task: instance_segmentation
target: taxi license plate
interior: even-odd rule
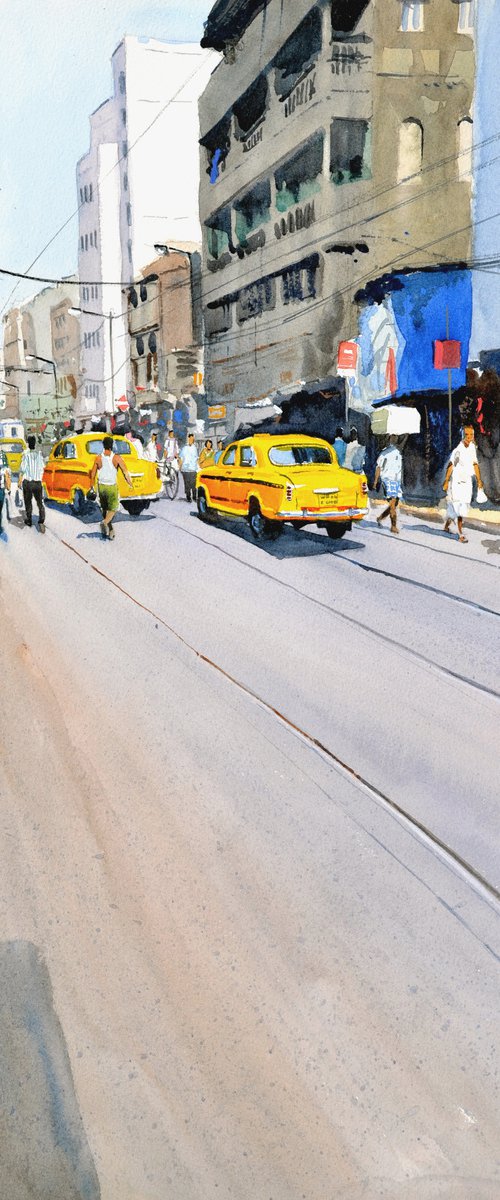
[[[329,507],[338,503],[339,498],[338,493],[333,492],[331,493],[319,495],[320,507]]]

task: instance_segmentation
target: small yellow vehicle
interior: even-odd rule
[[[43,483],[47,499],[63,504],[70,504],[77,515],[83,515],[88,506],[88,493],[91,488],[90,476],[95,457],[103,451],[103,436],[91,433],[70,436],[59,441],[52,450],[44,470]],[[135,447],[125,437],[116,437],[113,441],[114,453],[122,456],[132,479],[133,487],[129,487],[121,471],[118,472],[118,487],[121,506],[132,516],[138,516],[159,495],[163,486],[158,466],[140,457]]]
[[[2,437],[0,440],[0,450],[4,452],[11,474],[17,475],[20,470],[22,454],[27,448],[26,442],[21,438],[10,438]]]
[[[229,445],[217,463],[199,470],[197,474],[197,504],[200,517],[205,520],[217,514],[246,518],[256,539],[267,533],[274,536],[281,532],[286,521],[297,527],[314,524],[325,528],[330,538],[339,539],[368,512],[368,489],[366,475],[339,467],[334,449],[323,439],[296,434],[257,434]]]

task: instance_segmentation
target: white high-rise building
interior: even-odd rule
[[[217,56],[193,44],[177,44],[126,36],[112,55],[113,95],[90,116],[90,149],[78,162],[80,307],[82,311],[82,377],[77,408],[80,415],[114,410],[117,399],[129,393],[126,303],[122,290],[138,276],[143,265],[155,259],[155,245],[170,245],[187,250],[196,248],[201,239],[198,211],[199,168],[198,147],[198,98],[205,88]]]

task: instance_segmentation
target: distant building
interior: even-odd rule
[[[205,328],[205,380],[209,401],[233,407],[284,395],[286,413],[330,435],[339,419],[370,412],[374,402],[419,391],[445,400],[448,372],[435,366],[435,341],[460,343],[451,374],[454,388],[464,383],[471,323],[471,158],[474,76],[473,4],[451,0],[411,3],[400,0],[298,0],[285,5],[279,0],[218,0],[209,14],[202,43],[223,53],[200,100],[201,150],[200,208],[203,231],[202,299]]]
[[[78,291],[77,276],[72,276],[60,285],[47,287],[32,297],[8,311],[4,317],[4,359],[3,376],[9,386],[5,392],[10,404],[8,415],[14,415],[12,408],[15,402],[16,410],[23,419],[51,423],[72,416],[77,383],[80,340],[79,320],[68,314]]]
[[[113,410],[116,402],[124,395],[131,399],[126,306],[123,302],[123,286],[139,277],[144,263],[153,261],[156,244],[170,244],[194,251],[201,240],[198,211],[199,166],[197,101],[212,68],[212,55],[191,44],[172,44],[147,38],[125,37],[112,55],[113,95],[90,117],[90,149],[78,162],[79,241],[80,305],[82,312],[82,379],[78,401],[80,415]]]
[[[200,254],[170,249],[144,267],[141,278],[126,290],[128,301],[128,325],[130,340],[132,390],[137,408],[151,409],[152,418],[162,416],[167,421],[175,421],[174,412],[182,413],[201,389],[203,374],[203,355],[200,292]]]

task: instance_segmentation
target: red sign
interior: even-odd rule
[[[122,396],[116,403],[116,408],[122,412],[126,412],[129,408],[128,402],[125,396]]]
[[[355,371],[357,363],[358,351],[359,348],[357,343],[350,341],[344,341],[339,344],[337,365],[339,370]]]
[[[452,340],[438,340],[434,342],[434,368],[438,370],[447,369],[455,369],[460,368],[461,362],[461,345],[460,341]]]

